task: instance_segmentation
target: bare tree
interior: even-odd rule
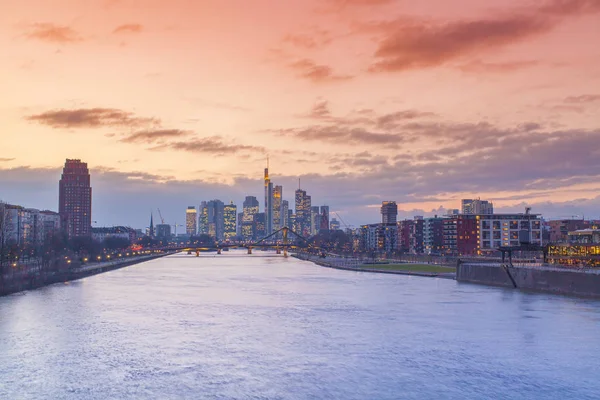
[[[8,230],[9,218],[6,203],[0,200],[0,281],[2,281],[4,276],[4,267],[6,255],[8,236]]]

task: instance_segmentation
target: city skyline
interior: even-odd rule
[[[2,139],[0,154],[1,200],[41,209],[55,209],[57,193],[53,183],[65,158],[86,159],[93,175],[95,219],[101,225],[147,226],[149,210],[160,208],[171,223],[184,223],[177,211],[202,199],[217,198],[240,205],[246,193],[262,198],[259,172],[268,153],[274,170],[273,181],[285,188],[284,199],[293,202],[291,191],[299,176],[319,204],[330,204],[352,226],[377,220],[380,201],[395,200],[402,216],[440,214],[440,208],[456,208],[461,198],[489,198],[498,212],[516,212],[528,205],[548,218],[581,215],[598,218],[600,182],[597,154],[600,149],[600,129],[597,118],[600,103],[600,59],[592,39],[600,34],[600,7],[595,1],[573,0],[535,2],[465,0],[456,6],[437,0],[410,3],[394,0],[313,0],[282,2],[257,0],[249,14],[229,1],[196,2],[149,0],[149,6],[139,10],[131,0],[52,1],[28,0],[13,3],[0,17],[0,39],[6,60],[0,80],[11,96],[0,99]],[[265,22],[266,29],[257,32],[255,25]]]

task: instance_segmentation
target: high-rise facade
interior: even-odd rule
[[[244,240],[252,240],[254,236],[254,215],[259,212],[259,203],[255,196],[247,196],[243,203],[243,214],[241,232],[242,236]]]
[[[488,215],[493,214],[493,203],[486,200],[476,199],[463,199],[461,202],[462,210],[462,214],[469,215]]]
[[[208,210],[207,202],[206,201],[202,201],[199,208],[198,232],[200,234],[209,234]]]
[[[277,185],[273,188],[272,197],[272,233],[280,229],[285,225],[283,225],[282,210],[282,206],[283,186]]]
[[[381,207],[382,223],[387,224],[393,224],[397,223],[397,219],[398,211],[397,205],[395,201],[383,201]]]
[[[267,235],[266,230],[266,217],[265,213],[258,213],[253,215],[253,234],[254,232],[253,239],[256,240],[260,240]]]
[[[67,159],[65,163],[62,175],[59,184],[59,213],[61,217],[61,225],[69,237],[90,236],[91,232],[92,191],[89,171],[86,163],[84,163],[77,159]]]
[[[207,211],[208,231],[208,235],[209,235],[217,240],[224,240],[224,203],[219,200],[212,200],[206,203]]]
[[[310,230],[310,235],[313,236],[317,234],[320,226],[319,206],[311,206],[310,221],[311,225]]]
[[[294,231],[303,236],[306,237],[310,236],[311,224],[311,196],[307,195],[305,190],[297,189],[295,193],[295,202],[296,210],[295,217],[295,224]]]
[[[191,236],[195,236],[197,233],[197,217],[196,219],[197,214],[196,207],[194,206],[188,206],[187,210],[186,211],[186,234],[191,237]]]
[[[224,206],[224,240],[230,240],[236,236],[236,226],[237,206],[232,202],[229,204]]]
[[[273,223],[273,185],[270,180],[269,176],[268,159],[267,162],[267,166],[264,170],[264,178],[265,200],[264,206],[265,222],[265,231],[267,235],[272,233]]]
[[[319,230],[321,231],[325,231],[329,230],[329,206],[321,206],[320,211],[320,225]]]
[[[282,200],[281,214],[282,220],[282,224],[281,228],[285,226],[289,228],[291,227],[291,225],[289,217],[290,217],[289,202],[286,200]]]

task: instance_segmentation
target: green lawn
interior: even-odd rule
[[[455,272],[455,267],[446,267],[437,265],[423,264],[412,264],[409,263],[405,264],[364,264],[359,267],[367,269],[386,270],[410,271],[417,272],[447,273]]]

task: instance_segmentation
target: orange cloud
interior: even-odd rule
[[[68,26],[60,26],[49,23],[36,23],[31,25],[31,30],[25,35],[27,38],[40,40],[49,42],[62,43],[70,43],[83,40],[77,32]]]
[[[349,80],[353,78],[353,76],[345,75],[338,75],[334,73],[332,68],[326,65],[320,65],[309,59],[302,59],[289,65],[291,68],[297,71],[299,77],[310,80],[316,83],[321,83],[341,81]]]
[[[48,111],[40,114],[27,116],[26,120],[37,122],[55,128],[97,128],[105,126],[136,126],[144,124],[160,124],[159,119],[137,117],[132,113],[117,109],[107,108],[91,108],[89,109],[79,109],[69,110],[61,109]]]
[[[113,34],[125,34],[138,33],[142,32],[143,28],[144,27],[140,24],[134,23],[136,24],[127,24],[121,25],[117,27],[113,30]]]

